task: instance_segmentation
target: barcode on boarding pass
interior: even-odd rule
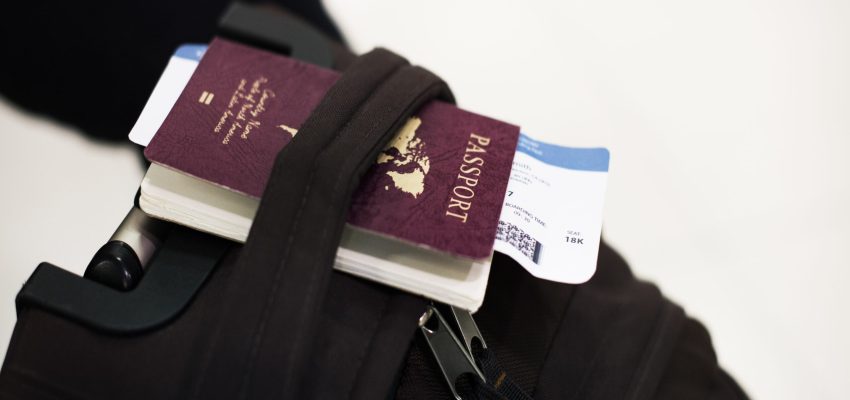
[[[530,259],[537,265],[542,246],[541,243],[517,226],[503,221],[499,221],[497,232],[496,239],[508,243]]]

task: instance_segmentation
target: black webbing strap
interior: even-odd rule
[[[352,194],[380,151],[415,110],[434,97],[453,101],[447,86],[436,76],[385,50],[378,49],[362,56],[345,71],[301,128],[297,136],[279,153],[237,267],[238,271],[229,284],[219,325],[209,345],[209,354],[201,364],[202,376],[195,391],[195,398],[314,398],[330,389],[335,396],[364,397],[375,394],[364,388],[362,373],[376,370],[374,364],[385,359],[369,355],[379,344],[371,343],[379,335],[408,329],[407,339],[388,350],[399,364],[416,325],[417,314],[409,310],[422,307],[409,296],[375,285],[363,290],[363,283],[341,274],[331,274],[334,260]],[[346,298],[352,310],[364,310],[363,317],[377,320],[354,321],[335,301],[325,302],[327,296]],[[386,365],[387,370],[375,375],[377,381],[390,382],[399,365]],[[357,307],[356,302],[383,304],[383,308]],[[370,330],[363,340],[357,340],[360,328]],[[327,355],[327,348],[338,348],[338,353]],[[383,299],[373,300],[376,293],[382,293]],[[398,318],[403,314],[410,315],[409,321]]]

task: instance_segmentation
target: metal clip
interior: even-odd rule
[[[426,311],[419,319],[420,328],[455,398],[461,400],[456,388],[457,379],[462,375],[468,373],[474,374],[484,381],[484,375],[475,363],[471,353],[463,347],[439,311],[433,306],[429,306]],[[480,333],[477,334],[480,340]]]

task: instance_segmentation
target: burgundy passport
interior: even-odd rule
[[[447,103],[432,101],[417,111],[382,152],[355,193],[347,221],[354,227],[466,258],[485,259],[491,254],[519,133],[517,126],[465,111]],[[216,37],[212,42],[186,87],[145,151],[150,161],[255,198],[261,197],[277,152],[297,135],[298,129],[339,76],[337,72]]]

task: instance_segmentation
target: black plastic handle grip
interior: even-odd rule
[[[231,241],[181,227],[175,227],[151,262],[142,280],[134,290],[123,292],[79,276],[48,263],[41,263],[25,284],[15,301],[19,313],[24,307],[39,307],[96,329],[117,334],[133,334],[153,329],[173,319],[187,306],[231,245]]]

